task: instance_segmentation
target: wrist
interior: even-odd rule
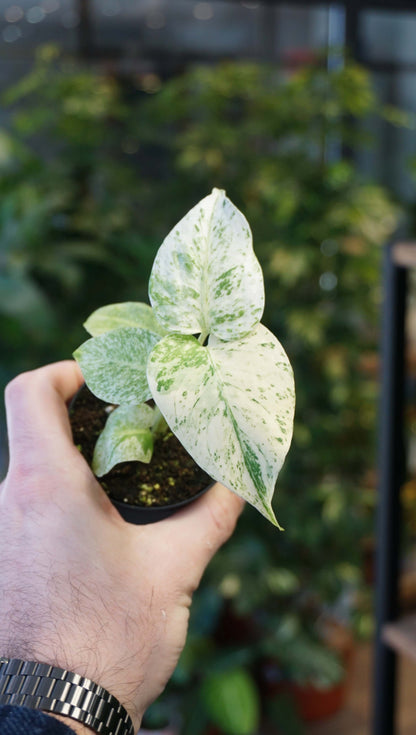
[[[49,712],[44,713],[48,715],[61,722],[68,727],[73,730],[76,735],[91,735],[94,731],[85,725],[69,717]]]

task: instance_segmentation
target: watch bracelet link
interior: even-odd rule
[[[87,678],[52,665],[12,658],[0,657],[0,705],[10,705],[21,706],[67,716],[89,727],[102,735],[134,735],[134,728],[130,716],[118,700],[105,689]]]

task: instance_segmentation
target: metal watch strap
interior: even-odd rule
[[[74,719],[104,735],[134,735],[134,728],[130,716],[117,699],[102,687],[89,679],[63,669],[47,664],[11,658],[0,657],[0,705],[16,705],[63,715]]]

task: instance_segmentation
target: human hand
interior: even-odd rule
[[[156,524],[137,526],[126,523],[114,508],[73,443],[66,404],[84,381],[75,362],[66,361],[23,374],[9,384],[6,395],[10,450],[9,471],[0,488],[0,655],[50,663],[90,678],[110,691],[127,708],[137,730],[144,711],[163,689],[174,668],[185,641],[189,608],[192,596],[211,557],[232,532],[242,507],[242,501],[218,483],[201,498],[174,516]],[[83,727],[68,719],[68,724],[78,732],[86,732]]]

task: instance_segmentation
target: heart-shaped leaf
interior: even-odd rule
[[[120,462],[133,461],[150,462],[153,450],[153,435],[150,429],[154,419],[154,410],[145,403],[138,406],[123,405],[117,408],[109,415],[104,428],[98,439],[95,447],[92,465],[93,472],[99,477],[104,475]]]
[[[146,368],[148,356],[160,337],[152,332],[146,330],[129,327],[122,327],[87,340],[74,353],[74,357],[80,365],[84,378],[90,390],[99,398],[110,403],[138,405],[151,397],[146,375]]]
[[[98,336],[112,330],[123,327],[132,327],[144,329],[148,331],[153,332],[161,337],[165,335],[166,331],[157,320],[151,306],[147,304],[139,302],[126,302],[107,305],[98,309],[91,314],[84,324],[85,329],[94,337]]]
[[[264,289],[262,272],[252,247],[252,238],[249,225],[243,214],[232,204],[223,191],[215,190],[196,205],[172,230],[161,245],[154,262],[149,285],[149,294],[157,319],[167,330],[184,334],[214,334],[222,340],[237,339],[249,333],[261,318],[264,306]]]
[[[155,347],[149,357],[148,378],[153,397],[172,430],[197,463],[209,474],[252,504],[272,522],[278,525],[271,507],[271,501],[277,477],[291,442],[295,398],[293,374],[289,361],[282,347],[273,334],[262,325],[258,325],[252,333],[237,341],[227,342],[211,337],[205,348],[192,336],[170,335],[162,339]]]

